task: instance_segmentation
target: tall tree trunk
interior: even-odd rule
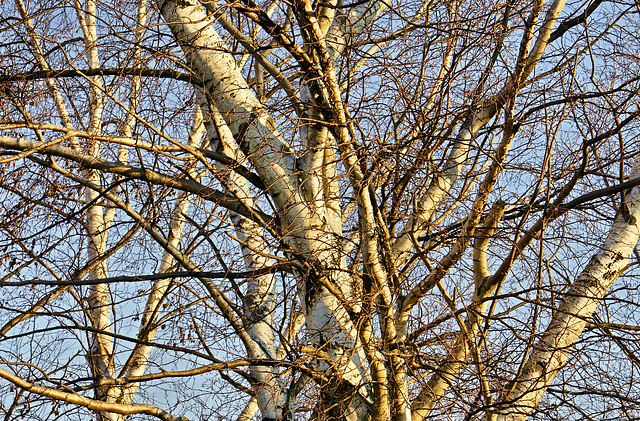
[[[333,233],[324,208],[312,209],[305,200],[297,175],[296,159],[291,149],[281,137],[268,113],[252,92],[241,75],[234,59],[215,30],[203,7],[195,1],[178,2],[158,0],[159,9],[180,43],[193,69],[203,79],[207,97],[219,111],[239,146],[248,151],[247,158],[269,188],[268,192],[276,205],[280,216],[283,239],[301,258],[317,269],[326,266],[339,270],[323,270],[300,283],[300,294],[303,298],[307,329],[314,343],[329,354],[334,366],[338,367],[338,376],[345,385],[361,390],[360,396],[365,395],[363,374],[366,370],[366,360],[360,348],[357,332],[341,301],[322,284],[337,285],[339,289],[350,288],[352,280],[344,278],[343,257],[336,242],[341,240]],[[365,419],[366,409],[362,412],[363,404],[354,405],[348,402],[347,408],[341,407],[347,419]]]

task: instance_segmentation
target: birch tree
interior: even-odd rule
[[[234,1],[160,0],[27,2],[10,0],[3,3],[0,27],[0,195],[0,412],[8,419],[317,420],[366,421],[573,419],[637,419],[640,415],[636,335],[638,331],[637,244],[640,234],[640,107],[640,8],[632,1],[407,1]]]

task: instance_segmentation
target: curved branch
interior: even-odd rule
[[[82,406],[92,410],[103,412],[110,412],[124,415],[141,414],[151,415],[165,421],[190,421],[184,416],[176,417],[157,407],[151,405],[139,404],[124,404],[110,403],[88,398],[77,394],[55,389],[35,385],[7,371],[0,369],[0,377],[29,392],[62,401],[68,403]]]

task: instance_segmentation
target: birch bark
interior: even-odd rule
[[[621,205],[606,240],[570,288],[543,335],[535,345],[521,376],[514,379],[512,389],[503,402],[504,407],[496,412],[496,420],[501,421],[524,420],[531,414],[542,397],[568,359],[576,342],[601,301],[614,282],[625,269],[629,258],[637,244],[640,236],[640,187],[635,187],[626,196],[626,202]],[[640,177],[640,165],[636,162],[631,178]]]
[[[559,30],[552,31],[566,0],[536,0],[531,4],[508,2],[474,16],[458,16],[465,2],[411,2],[404,11],[398,4],[375,0],[347,4],[339,0],[268,2],[270,12],[253,1],[157,0],[158,9],[186,58],[166,43],[166,30],[140,35],[147,21],[139,19],[133,47],[135,51],[121,51],[126,59],[98,55],[96,46],[131,30],[131,18],[95,0],[73,0],[82,38],[68,39],[45,24],[37,30],[22,0],[15,0],[38,70],[0,75],[10,88],[43,78],[62,122],[59,126],[39,103],[24,113],[20,97],[13,104],[20,112],[8,112],[1,128],[18,137],[0,136],[2,163],[35,162],[53,188],[60,179],[85,187],[74,205],[83,210],[91,266],[86,328],[92,350],[87,354],[98,388],[97,399],[83,402],[77,396],[70,399],[91,408],[101,408],[100,418],[123,421],[127,409],[108,411],[120,403],[132,403],[141,382],[179,374],[144,374],[163,298],[170,294],[170,279],[155,282],[147,300],[138,339],[141,339],[116,379],[113,311],[117,307],[104,280],[108,275],[106,242],[112,221],[142,228],[165,250],[158,268],[159,273],[181,265],[191,274],[209,266],[205,242],[188,248],[180,241],[190,194],[206,204],[200,209],[228,227],[208,235],[207,227],[201,227],[209,243],[225,232],[236,242],[231,251],[215,252],[225,270],[229,260],[259,274],[225,292],[222,273],[196,276],[210,293],[217,318],[227,324],[245,348],[246,359],[238,370],[249,384],[251,397],[239,420],[292,418],[299,390],[320,395],[312,419],[421,421],[434,415],[455,392],[463,399],[452,404],[475,412],[480,404],[488,410],[487,420],[519,420],[536,410],[540,398],[566,361],[586,321],[620,272],[637,238],[638,191],[629,194],[604,245],[567,294],[551,325],[536,344],[521,376],[513,379],[509,395],[496,404],[489,385],[499,383],[503,365],[483,371],[480,356],[494,357],[493,349],[478,350],[477,343],[488,344],[493,316],[486,315],[489,303],[501,303],[496,290],[534,253],[523,252],[547,223],[598,197],[617,195],[616,186],[560,208],[574,187],[588,189],[604,174],[608,181],[613,159],[590,166],[588,158],[609,147],[608,136],[619,134],[619,161],[635,152],[624,144],[621,128],[639,116],[609,99],[626,93],[633,103],[635,75],[609,90],[600,90],[595,82],[574,89],[559,76],[541,90],[538,82],[567,64],[566,50],[556,44],[562,63],[542,75],[531,76],[550,43],[574,26],[585,22],[594,5],[583,4],[584,16],[572,14]],[[616,127],[584,143],[583,162],[572,153],[546,145],[548,153],[566,154],[567,169],[548,164],[549,172],[527,165],[528,152],[537,155],[537,146],[518,143],[520,155],[504,160],[514,132],[549,135],[555,125],[564,134],[566,123],[591,122],[588,111],[570,121],[554,112],[584,99],[606,117],[585,131],[598,131],[609,113]],[[283,356],[282,345],[287,343],[274,321],[279,301],[273,275],[265,271],[277,259],[288,259],[284,300],[300,306],[305,317],[305,343]],[[180,126],[170,124],[188,119],[172,101],[160,104],[147,87],[171,77],[189,102],[194,91],[203,90],[188,146],[170,138]],[[168,218],[168,234],[143,216],[142,202],[119,193],[131,193],[136,183],[145,182],[151,192],[181,190]],[[511,205],[494,242],[494,258],[502,262],[492,276],[487,262],[488,239],[505,209],[485,213],[490,196],[508,196]],[[548,176],[546,201],[520,198],[517,189],[498,184],[498,191],[490,192],[503,169],[506,177],[540,178],[532,190],[537,197],[545,189],[543,179]],[[0,329],[4,333],[26,318],[46,318],[53,314],[46,304],[65,290],[60,287]],[[26,201],[45,210],[49,202],[6,184],[0,176],[0,187],[19,203]],[[149,78],[149,86],[133,77],[129,106],[119,101],[123,77],[140,70]],[[108,15],[125,21],[125,32],[102,30],[99,18]],[[151,60],[133,68],[101,69],[109,63],[126,66],[140,58],[138,47],[148,49]],[[125,115],[122,136],[107,136],[102,127]],[[427,298],[436,285],[451,312]],[[178,76],[173,70],[145,67],[171,63],[189,68]],[[129,147],[140,154],[140,168],[126,163]],[[241,51],[232,51],[216,30],[222,27]],[[474,238],[473,277],[464,259]],[[506,141],[494,149],[493,139],[483,134],[504,132]],[[404,54],[413,61],[395,71],[391,62]],[[484,47],[497,48],[483,73]],[[480,387],[466,380],[465,368],[475,369]],[[86,86],[88,94],[67,94],[65,87]],[[616,24],[595,26],[603,40]],[[357,71],[374,53],[376,62],[365,73]],[[59,16],[55,8],[41,8],[37,16]],[[299,365],[291,357],[295,351],[310,357]],[[459,288],[450,297],[443,283],[455,282]],[[206,181],[199,181],[198,162],[206,165]],[[52,274],[68,290],[76,282]],[[569,181],[569,186],[551,192],[552,183]],[[199,145],[205,131],[213,151]],[[530,120],[548,121],[546,133]],[[61,396],[54,389],[41,389],[43,396]],[[424,35],[420,53],[410,44]],[[65,101],[81,111],[69,117]],[[245,69],[235,59],[256,61]],[[540,239],[540,262],[548,239]],[[371,88],[392,80],[396,87]],[[499,237],[515,231],[512,243]],[[455,197],[457,186],[464,185],[462,197]],[[289,295],[289,288],[297,289],[298,301]],[[58,146],[70,138],[72,149]],[[169,169],[180,166],[184,178]],[[513,369],[513,360],[499,360]],[[192,160],[182,169],[186,153]],[[548,54],[545,71],[553,65]],[[537,332],[537,313],[531,316]],[[145,15],[143,0],[138,15]]]
[[[429,222],[435,213],[437,208],[447,196],[458,180],[471,147],[471,142],[477,134],[504,106],[508,100],[514,101],[521,86],[533,71],[548,45],[552,30],[567,0],[556,0],[550,6],[539,29],[534,45],[529,49],[533,28],[544,2],[540,0],[529,18],[529,31],[523,36],[520,54],[513,76],[507,81],[499,93],[492,97],[483,101],[481,106],[472,105],[464,122],[459,129],[442,170],[435,175],[427,190],[419,199],[412,215],[397,237],[392,250],[398,268],[405,264],[418,238],[427,233],[429,228]],[[406,337],[408,317],[412,308],[425,293],[419,284],[405,298],[397,315],[399,337],[402,341]]]

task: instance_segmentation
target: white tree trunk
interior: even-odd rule
[[[548,327],[542,337],[536,344],[525,366],[522,375],[514,380],[513,389],[505,399],[506,408],[497,411],[497,420],[502,421],[524,420],[531,413],[566,362],[574,345],[604,296],[614,282],[627,266],[628,259],[636,246],[640,235],[640,187],[636,187],[626,196],[626,203],[622,204],[607,238],[601,248],[594,256],[567,293],[562,303],[555,313]],[[636,163],[631,178],[640,177],[640,164]]]
[[[108,284],[97,284],[92,287],[88,299],[88,305],[92,324],[96,330],[91,339],[91,352],[90,359],[97,379],[105,378],[110,379],[115,376],[115,370],[113,358],[113,341],[111,335],[111,317],[110,294]],[[98,193],[90,189],[85,189],[85,200],[92,204],[87,213],[87,228],[89,240],[88,249],[88,260],[96,259],[105,252],[109,226],[105,224],[104,212]],[[96,13],[96,2],[92,0],[87,0],[84,6],[80,4],[80,0],[75,0],[74,4],[78,20],[82,29],[89,69],[97,69],[100,65],[97,48]],[[88,132],[95,135],[100,134],[104,101],[104,96],[101,77],[89,77],[91,85],[90,90],[89,119]],[[106,261],[102,263],[88,275],[90,279],[99,279],[106,278],[108,273]],[[96,158],[100,156],[99,142],[94,139],[87,141],[86,149],[89,155]],[[96,388],[96,399],[108,401],[113,398],[109,394],[111,388],[101,386]],[[88,170],[85,177],[93,184],[100,185],[100,173],[94,170]],[[120,418],[117,414],[105,413],[100,416],[110,420],[116,420]]]
[[[251,91],[241,74],[232,55],[228,53],[225,44],[216,32],[210,18],[198,2],[193,1],[177,2],[158,0],[159,9],[176,37],[181,43],[192,69],[204,80],[207,98],[214,101],[231,132],[242,147],[250,152],[247,158],[269,188],[269,193],[278,209],[284,241],[304,259],[315,265],[340,268],[343,261],[339,239],[333,234],[324,208],[314,209],[309,207],[300,191],[300,182],[296,174],[296,160],[289,146],[283,140],[267,112]],[[319,278],[301,284],[300,294],[303,298],[307,329],[315,344],[324,345],[339,368],[339,377],[351,385],[361,387],[366,366],[364,355],[359,349],[357,332],[340,300],[321,285],[324,281],[343,289],[348,287],[340,270],[333,270],[328,274],[323,272]],[[358,411],[357,419],[365,415],[361,404],[344,412]]]

